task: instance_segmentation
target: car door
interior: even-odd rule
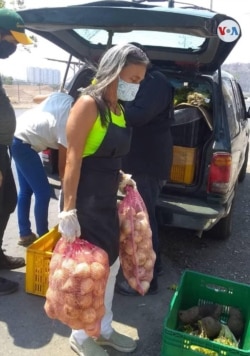
[[[223,78],[222,83],[223,93],[227,118],[230,136],[231,144],[232,165],[231,178],[231,185],[234,185],[237,180],[240,169],[244,161],[245,153],[244,147],[246,147],[246,141],[248,138],[246,134],[245,123],[246,119],[245,114],[244,104],[241,99],[238,87],[235,83],[231,78]]]

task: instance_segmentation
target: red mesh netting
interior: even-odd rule
[[[149,222],[148,214],[143,200],[138,191],[129,186],[126,189],[126,194],[123,200],[119,204],[118,208],[120,223],[120,257],[123,273],[129,285],[143,296],[148,290],[153,276],[153,272],[156,256],[152,246],[152,233]]]
[[[54,250],[50,264],[49,285],[46,295],[45,309],[46,313],[50,318],[59,320],[73,329],[83,329],[90,336],[98,337],[100,334],[100,324],[105,312],[104,301],[104,296],[107,280],[109,273],[109,263],[107,253],[99,247],[95,246],[84,240],[77,238],[73,243],[67,242],[62,237],[58,242]]]

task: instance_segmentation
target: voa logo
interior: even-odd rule
[[[224,20],[218,25],[217,30],[218,37],[223,41],[226,42],[232,42],[236,40],[240,35],[240,28],[237,22],[236,22],[232,20]]]

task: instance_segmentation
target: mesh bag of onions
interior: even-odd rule
[[[46,313],[50,318],[59,320],[73,329],[83,329],[89,336],[98,337],[100,334],[100,328],[101,320],[105,313],[104,300],[104,296],[107,280],[109,273],[109,265],[108,256],[106,252],[100,248],[78,237],[72,244],[61,237],[54,249],[50,263],[49,278],[49,286],[46,295],[46,301],[44,307]]]
[[[143,295],[148,291],[153,276],[153,272],[156,256],[152,246],[152,233],[149,222],[147,210],[142,198],[138,191],[127,185],[125,197],[118,205],[118,209],[120,224],[120,250],[119,254],[123,273],[129,285],[140,294]]]

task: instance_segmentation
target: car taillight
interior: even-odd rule
[[[208,192],[213,193],[224,194],[228,192],[230,179],[231,174],[232,160],[231,154],[225,152],[221,152],[219,153],[214,153],[212,159],[209,172],[208,187]]]
[[[41,156],[43,161],[45,162],[49,162],[51,154],[51,150],[49,149],[45,149],[44,151],[43,149]]]

